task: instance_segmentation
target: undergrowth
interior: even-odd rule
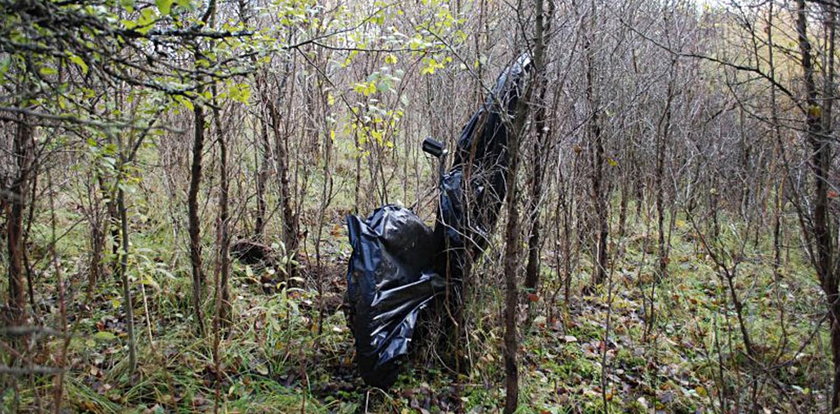
[[[89,302],[85,297],[83,247],[67,242],[59,246],[68,282],[71,339],[64,354],[64,340],[56,337],[34,338],[42,364],[48,365],[63,355],[68,367],[64,376],[63,407],[76,412],[186,412],[219,410],[223,412],[496,412],[503,402],[501,295],[492,252],[476,267],[468,305],[468,372],[456,374],[431,352],[420,350],[408,361],[396,386],[386,391],[366,387],[354,372],[352,338],[340,307],[348,248],[342,231],[331,231],[322,254],[331,258],[319,270],[303,259],[299,283],[285,284],[279,274],[235,263],[231,284],[234,322],[230,331],[220,337],[218,365],[213,358],[213,335],[199,338],[191,309],[189,276],[183,258],[169,257],[169,247],[155,231],[135,238],[131,262],[139,367],[133,375],[128,372],[125,322],[119,284],[110,277],[101,281]],[[615,259],[609,280],[595,290],[583,290],[590,273],[585,257],[575,269],[572,300],[567,304],[559,294],[555,303],[545,303],[551,295],[543,294],[522,302],[534,307],[528,332],[521,332],[520,360],[522,413],[589,413],[608,412],[716,412],[768,407],[785,411],[821,411],[830,382],[830,362],[826,357],[827,337],[820,291],[799,251],[788,251],[788,258],[774,277],[766,239],[748,245],[736,284],[756,353],[747,357],[729,294],[689,226],[679,219],[672,237],[668,279],[656,282],[652,276],[654,259],[642,225],[630,226],[626,237],[611,246],[624,252]],[[51,407],[54,377],[45,375],[18,376],[15,386],[1,392],[4,409],[36,410]],[[56,283],[46,272],[38,280],[40,315],[45,326],[59,326]],[[553,292],[563,283],[551,256],[543,264],[543,292]],[[653,290],[656,318],[644,314],[643,298]],[[319,293],[313,280],[324,277],[324,291]],[[612,322],[608,333],[605,322],[609,311]],[[212,293],[205,309],[211,310]]]

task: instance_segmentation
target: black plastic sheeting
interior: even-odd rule
[[[393,204],[380,207],[365,219],[351,215],[346,218],[352,251],[347,272],[348,289],[346,298],[351,329],[355,337],[356,359],[361,376],[367,384],[387,389],[396,381],[403,358],[408,352],[422,312],[449,287],[455,294],[450,296],[450,305],[460,306],[464,269],[468,255],[474,261],[486,246],[505,196],[507,179],[509,126],[524,86],[526,72],[530,66],[530,57],[524,54],[501,74],[487,99],[464,127],[458,140],[451,169],[441,177],[439,208],[434,231],[410,210]],[[470,178],[465,188],[465,177]]]
[[[448,270],[448,279],[454,292],[450,300],[460,304],[461,287],[468,257],[474,261],[481,255],[489,240],[491,230],[495,225],[507,191],[508,166],[509,160],[507,148],[510,133],[509,129],[521,94],[525,88],[525,75],[531,64],[530,56],[526,54],[521,56],[500,75],[495,86],[483,105],[473,115],[461,132],[454,154],[453,167],[442,177],[440,201],[435,232],[444,234],[443,243],[444,259],[438,268]],[[464,190],[464,176],[469,177],[469,194]]]
[[[399,357],[407,354],[420,311],[444,288],[443,278],[432,271],[433,259],[437,255],[438,245],[430,228],[410,210],[393,205],[387,205],[378,209],[364,221],[355,216],[348,216],[347,221],[350,239],[353,252],[350,259],[348,275],[348,295],[351,329],[355,335],[359,370],[366,383],[383,388],[389,387],[396,379],[398,372]]]

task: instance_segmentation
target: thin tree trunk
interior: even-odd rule
[[[321,132],[324,141],[323,152],[323,184],[321,194],[316,233],[315,246],[316,267],[318,271],[318,279],[317,284],[319,301],[318,335],[322,334],[323,327],[323,323],[325,316],[324,290],[325,274],[323,270],[321,256],[321,245],[325,215],[333,197],[332,154],[333,140],[333,136],[331,132],[329,120],[330,116],[330,108],[326,98],[326,94],[322,92],[320,96],[322,108],[321,112]],[[320,89],[323,90],[323,83],[319,82]]]
[[[507,175],[507,195],[506,205],[508,216],[505,232],[504,271],[505,297],[504,322],[504,359],[506,383],[505,414],[513,414],[518,407],[519,387],[519,380],[517,360],[518,347],[517,318],[518,299],[517,278],[520,252],[520,218],[517,204],[518,192],[517,178],[520,160],[519,152],[521,143],[526,134],[525,126],[534,82],[530,82],[516,106],[514,117],[510,130],[509,155],[509,165]],[[537,44],[541,43],[543,38],[544,21],[543,0],[535,0],[536,29],[535,31]],[[542,68],[543,53],[534,56],[534,64],[539,72]]]
[[[529,190],[528,203],[527,211],[529,215],[530,232],[528,238],[528,256],[524,286],[527,291],[535,293],[538,288],[539,282],[540,252],[541,236],[540,231],[541,229],[539,216],[540,210],[539,198],[542,197],[543,189],[542,178],[543,170],[541,164],[542,160],[536,160],[534,165],[533,176]],[[541,150],[541,146],[538,141],[534,146],[537,151]]]
[[[256,178],[257,200],[257,210],[255,220],[255,236],[260,242],[264,242],[265,234],[267,204],[265,199],[266,183],[268,181],[271,157],[271,147],[268,128],[268,122],[260,121],[260,143],[261,151],[256,151],[262,155],[258,161],[258,172]],[[258,79],[257,84],[263,98],[266,99],[266,81]],[[268,115],[263,112],[264,116]]]
[[[550,2],[549,9],[544,16],[542,0],[537,0],[537,10],[535,31],[534,64],[536,68],[534,81],[531,87],[539,91],[534,116],[534,125],[536,136],[533,147],[533,172],[528,200],[528,209],[530,230],[528,241],[528,256],[524,286],[526,290],[536,295],[539,287],[540,276],[541,226],[540,219],[541,199],[543,195],[544,163],[547,162],[549,149],[547,125],[546,90],[545,51],[548,40],[546,33],[550,31],[550,24],[554,9],[553,3]],[[534,300],[528,300],[529,313],[528,324],[530,324]]]
[[[563,186],[558,192],[558,212],[562,210],[563,224],[563,241],[564,275],[563,279],[564,301],[566,309],[568,310],[571,299],[572,265],[572,239],[573,221],[574,199],[567,198],[567,189],[574,181],[578,158],[576,154],[570,169],[571,176],[565,179],[561,167],[558,163],[557,169],[558,173],[558,183]]]
[[[828,18],[825,25],[829,33],[828,45],[829,49],[827,56],[828,61],[825,78],[823,107],[822,114],[822,132],[820,150],[821,173],[819,181],[823,183],[823,191],[825,191],[825,204],[824,209],[828,211],[828,186],[826,182],[832,160],[832,150],[830,140],[833,133],[832,127],[833,119],[833,102],[835,98],[834,73],[836,14],[836,6],[826,6]],[[831,282],[827,284],[828,289],[827,296],[831,305],[831,326],[832,348],[834,367],[834,379],[832,393],[832,411],[836,413],[840,405],[840,289],[838,289],[838,277],[836,267],[836,257],[828,262],[830,271],[825,278]],[[826,239],[829,243],[833,242],[831,236],[832,232],[830,218],[826,218]],[[829,244],[831,255],[836,256],[836,246]]]
[[[773,239],[774,257],[773,266],[774,272],[774,279],[778,280],[780,276],[781,261],[782,217],[784,206],[784,189],[787,171],[783,169],[783,173],[775,184],[774,205]],[[781,159],[783,164],[783,168],[787,167],[784,155],[784,150],[778,113],[776,93],[776,86],[772,85],[770,91],[770,103],[772,127],[776,145],[775,144],[776,159]],[[767,34],[768,54],[769,74],[771,78],[775,78],[774,46],[773,41],[773,5],[771,1],[768,7],[767,22]]]
[[[504,322],[505,326],[504,339],[504,360],[506,380],[506,388],[505,413],[510,414],[515,412],[518,405],[518,380],[517,353],[518,343],[516,323],[518,300],[517,280],[518,260],[520,251],[519,240],[520,225],[519,220],[519,211],[516,204],[518,189],[516,182],[516,175],[518,168],[519,130],[513,130],[511,135],[509,176],[508,180],[507,203],[508,218],[505,235],[504,269],[505,289],[505,299]]]
[[[202,307],[202,300],[204,293],[205,276],[202,269],[201,247],[198,195],[201,180],[202,168],[202,160],[204,145],[205,120],[203,106],[194,100],[194,136],[188,196],[188,227],[190,242],[190,255],[192,270],[192,289],[194,313],[197,322],[198,332],[202,337],[205,333],[205,328]]]
[[[354,196],[353,213],[357,215],[360,210],[361,175],[361,157],[356,155],[355,159],[354,180]],[[354,130],[354,147],[356,151],[360,151],[360,143],[358,135],[358,130]]]
[[[124,310],[126,317],[126,322],[128,334],[129,362],[129,375],[134,373],[137,365],[136,356],[136,344],[134,332],[134,326],[133,303],[127,271],[128,264],[129,244],[128,221],[124,198],[124,190],[120,187],[117,194],[117,204],[121,227],[121,236],[122,246],[119,265],[119,276],[122,285]]]
[[[11,312],[11,321],[15,324],[20,324],[24,322],[25,300],[24,272],[23,219],[26,206],[33,163],[34,140],[33,136],[34,132],[26,116],[22,115],[17,122],[14,140],[14,155],[17,165],[17,174],[8,191],[8,215],[6,227],[8,262],[9,294],[8,306]]]
[[[283,240],[285,247],[285,253],[288,258],[294,258],[298,248],[298,240],[297,236],[298,228],[297,221],[292,204],[292,192],[290,184],[289,171],[289,157],[288,146],[289,134],[283,133],[281,126],[281,117],[279,111],[274,102],[269,100],[268,107],[270,113],[271,123],[275,136],[275,144],[277,159],[277,165],[280,178],[280,200],[283,217]],[[295,275],[296,267],[292,264],[290,260],[287,264],[285,270],[287,279]]]
[[[620,241],[625,236],[626,229],[627,211],[629,199],[629,192],[628,187],[632,184],[629,184],[630,180],[629,177],[625,176],[625,182],[621,184],[620,200],[619,207],[619,219],[617,237]]]
[[[670,133],[672,105],[674,96],[675,82],[674,75],[676,68],[676,58],[672,59],[669,71],[669,79],[665,107],[657,127],[657,148],[655,178],[655,189],[656,193],[655,200],[657,215],[658,245],[658,271],[656,279],[657,282],[667,277],[667,268],[669,260],[665,232],[665,207],[664,192],[665,159]]]
[[[827,298],[831,324],[831,332],[832,354],[834,366],[834,380],[832,390],[831,407],[832,413],[840,407],[840,298],[837,277],[834,267],[834,250],[829,212],[828,185],[827,181],[831,160],[831,143],[825,136],[822,120],[826,109],[819,104],[812,60],[812,47],[807,35],[807,14],[805,0],[797,0],[797,31],[805,93],[807,137],[808,142],[811,147],[811,169],[813,173],[814,189],[810,213],[811,218],[808,230],[815,245],[815,256],[813,260],[822,288]]]
[[[107,200],[105,205],[106,209],[107,217],[104,231],[109,233],[111,248],[110,269],[113,270],[119,266],[119,252],[121,244],[120,238],[120,223],[118,210],[116,200],[116,190],[107,186],[105,178],[101,174],[97,174],[97,181],[99,186],[100,194]]]
[[[592,1],[589,34],[584,41],[584,48],[586,52],[587,69],[586,74],[586,98],[589,104],[590,118],[588,122],[589,140],[592,172],[591,179],[591,196],[596,217],[595,242],[594,250],[595,262],[593,270],[592,287],[600,283],[605,279],[608,259],[607,240],[609,231],[608,214],[603,173],[605,158],[605,152],[599,114],[600,109],[595,94],[595,60],[593,46],[590,37],[594,29],[596,6]]]
[[[102,224],[98,216],[91,225],[90,231],[91,243],[91,249],[89,265],[88,285],[86,294],[89,301],[92,297],[97,284],[101,277],[102,271],[102,264],[104,241],[104,235],[102,231]],[[97,209],[97,207],[92,207],[92,209]],[[99,214],[95,212],[93,214]]]
[[[217,329],[227,330],[231,323],[231,308],[229,287],[230,269],[230,250],[231,238],[229,228],[230,217],[229,210],[229,187],[228,154],[228,143],[226,135],[221,123],[221,116],[218,106],[214,105],[213,115],[220,151],[220,164],[219,168],[220,180],[219,217],[219,244],[218,248],[220,275],[216,290],[216,307]],[[215,96],[217,95],[215,84],[213,90]]]
[[[270,153],[270,146],[267,126],[263,121],[261,129],[261,139],[262,155],[259,164],[259,171],[256,178],[257,196],[257,210],[255,220],[255,237],[262,243],[265,238],[265,228],[266,224],[265,217],[267,209],[267,205],[265,197],[266,188],[266,184],[269,175]]]
[[[33,317],[38,320],[37,308],[35,303],[34,282],[34,274],[30,260],[28,249],[23,249],[23,260],[24,268],[26,272],[27,286],[30,305]],[[23,245],[26,245],[31,234],[31,228],[35,220],[35,209],[36,205],[33,201],[28,204],[28,211],[23,236]],[[37,172],[33,171],[29,185],[30,193],[30,200],[34,200],[37,198],[38,176]],[[2,203],[0,203],[0,210],[2,210]]]

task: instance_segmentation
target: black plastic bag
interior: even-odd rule
[[[393,205],[387,205],[378,209],[364,221],[355,216],[347,216],[347,223],[352,251],[347,277],[349,310],[352,330],[355,337],[359,370],[366,383],[386,389],[396,380],[401,357],[407,354],[419,314],[444,287],[443,279],[431,269],[440,244],[435,240],[431,229],[423,223],[421,219],[408,209]]]
[[[463,278],[468,262],[475,261],[483,252],[489,241],[490,233],[495,225],[507,190],[509,156],[507,149],[510,132],[508,126],[512,120],[520,97],[525,87],[525,76],[531,64],[530,55],[524,53],[498,77],[495,86],[483,105],[473,115],[460,134],[454,154],[453,166],[441,179],[440,201],[435,233],[442,235],[442,254],[437,268],[439,273],[444,275],[450,289],[449,298],[450,311],[457,311],[463,302],[462,295]]]
[[[507,148],[510,134],[508,123],[512,122],[515,110],[524,89],[525,76],[531,64],[530,56],[524,53],[498,77],[495,86],[483,105],[473,115],[460,134],[454,154],[453,164],[448,173],[443,176],[439,215],[437,225],[447,226],[447,242],[456,247],[468,247],[474,253],[479,254],[487,244],[490,232],[494,226],[506,194],[507,186],[509,157]],[[464,176],[469,180],[469,195],[464,188]]]

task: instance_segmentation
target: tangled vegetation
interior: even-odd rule
[[[840,230],[834,106],[837,9],[835,0],[788,0],[712,2],[621,0],[503,2],[486,0],[352,1],[288,0],[0,0],[0,273],[0,406],[4,412],[498,412],[572,413],[585,412],[831,412],[840,406]],[[365,386],[354,367],[355,347],[343,305],[350,248],[344,223],[346,214],[364,216],[385,203],[405,205],[431,224],[436,214],[438,164],[420,150],[424,137],[432,136],[452,149],[464,124],[485,99],[499,72],[525,51],[534,57],[520,119],[508,123],[512,164],[505,202],[485,253],[468,269],[459,342],[450,347],[437,329],[419,331],[398,382],[388,390]]]

